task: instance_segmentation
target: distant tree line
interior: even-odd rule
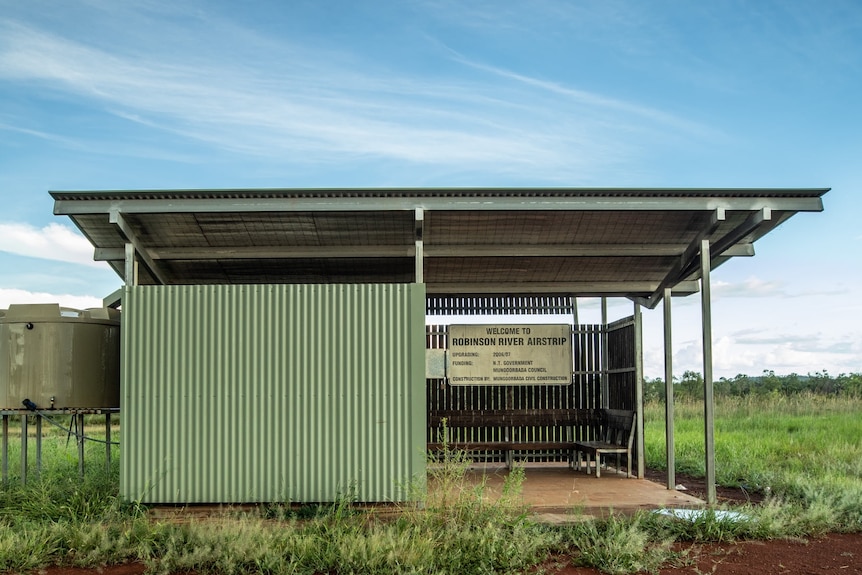
[[[784,395],[792,395],[802,393],[810,393],[826,395],[844,395],[852,397],[862,397],[862,372],[833,376],[824,371],[806,375],[801,375],[794,373],[787,375],[777,375],[771,370],[765,370],[761,376],[751,376],[740,374],[732,378],[723,377],[713,381],[715,395],[740,396],[777,394]],[[699,372],[686,371],[680,376],[674,377],[674,396],[683,399],[703,397],[703,377]],[[644,397],[645,401],[656,400],[664,400],[666,395],[664,378],[644,378]]]

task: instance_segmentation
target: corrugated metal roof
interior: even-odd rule
[[[141,200],[209,199],[264,198],[364,198],[481,197],[612,197],[627,198],[650,197],[717,197],[732,198],[753,197],[788,198],[821,197],[829,188],[561,188],[528,188],[458,187],[452,188],[298,188],[135,190],[55,191],[49,192],[55,200]]]
[[[609,295],[648,299],[653,306],[664,287],[674,287],[677,294],[696,291],[696,259],[701,239],[711,242],[714,267],[735,256],[753,256],[753,243],[798,212],[822,210],[822,196],[826,189],[446,188],[377,189],[137,190],[53,192],[56,214],[69,216],[96,248],[96,258],[108,261],[122,277],[125,269],[125,243],[132,242],[144,261],[139,283],[198,284],[273,283],[401,283],[415,280],[416,241],[421,239],[424,278],[429,293]]]

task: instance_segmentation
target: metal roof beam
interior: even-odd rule
[[[106,260],[109,266],[112,268],[119,278],[124,279],[125,277],[125,263],[124,261],[125,257],[124,255],[118,259]],[[96,259],[94,255],[94,261],[101,261]],[[124,251],[122,247],[120,251]]]
[[[772,219],[771,208],[765,207],[748,216],[745,221],[730,232],[726,234],[709,247],[712,260],[720,256],[725,255],[728,250],[738,242],[755,231],[760,226],[768,222]]]
[[[725,251],[721,256],[713,257],[712,260],[712,269],[714,270],[726,263],[735,257],[753,257],[755,254],[753,244],[745,243],[732,246]]]
[[[771,209],[763,208],[749,215],[744,222],[720,238],[710,245],[711,263],[713,269],[729,260],[736,243],[755,231],[759,227],[766,224],[773,227],[779,223],[772,220]],[[690,261],[680,274],[680,278],[684,278],[696,273],[699,267],[699,255]]]
[[[722,241],[716,243],[721,243],[720,251],[713,248],[712,264],[714,268],[726,262],[733,257],[753,257],[755,253],[753,243],[736,243],[731,240],[739,241],[754,230],[762,222],[769,219],[768,210],[764,209],[757,212],[748,217],[746,221],[729,234],[723,236]],[[678,279],[686,278],[694,272],[699,260],[699,250],[696,246],[699,240],[690,245],[686,253],[680,261],[683,262],[688,261],[676,275]],[[661,299],[662,295],[658,289],[649,299],[635,298],[636,302],[651,309],[653,309]],[[715,226],[711,225],[707,234],[699,235],[701,239],[714,232]]]
[[[636,302],[650,309],[654,309],[663,295],[665,288],[672,287],[691,273],[686,271],[690,266],[696,263],[702,240],[710,236],[726,218],[725,210],[719,209],[712,213],[707,225],[695,237],[661,282],[647,299]]]
[[[415,246],[331,246],[261,247],[177,248],[149,248],[148,253],[153,260],[196,260],[265,259],[294,259],[313,258],[317,259],[340,258],[371,258],[412,257],[415,252]],[[122,258],[122,248],[96,248],[94,256],[95,261],[113,261]]]
[[[774,211],[823,211],[823,203],[821,197],[728,197],[694,196],[682,197],[640,196],[636,197],[616,196],[487,195],[464,196],[357,197],[239,198],[115,199],[55,199],[54,215],[88,215],[113,212],[158,214],[163,213],[215,213],[363,211],[381,212],[402,211],[414,213],[418,207],[428,211],[621,211],[626,212],[649,211],[714,211],[720,209],[731,211],[750,211],[766,207]]]
[[[145,247],[143,247],[140,240],[131,228],[123,215],[117,211],[110,211],[109,218],[110,223],[116,225],[121,232],[132,245],[140,258],[146,266],[153,277],[160,283],[164,285],[168,285],[168,282],[151,257]]]
[[[764,208],[755,211],[747,217],[745,221],[728,233],[719,238],[715,243],[710,245],[711,260],[713,269],[720,263],[727,262],[727,251],[731,249],[735,244],[753,232],[759,227],[764,224],[777,225],[777,222],[772,222],[772,216],[770,208]],[[683,271],[681,277],[687,277],[696,272],[699,266],[699,258],[694,258]]]
[[[571,245],[555,244],[515,244],[509,245],[500,244],[496,245],[425,245],[426,257],[589,257],[672,257],[682,254],[686,245],[678,244],[575,244]]]
[[[103,307],[108,308],[112,308],[116,309],[122,305],[122,300],[124,293],[124,288],[121,287],[103,298],[102,303]]]
[[[264,246],[183,248],[153,247],[147,249],[152,260],[282,259],[315,258],[368,258],[411,257],[415,256],[415,246],[409,245],[355,246]],[[423,243],[425,257],[629,257],[673,257],[682,255],[687,247],[681,244],[643,244],[561,245],[557,244],[503,245],[431,245]],[[96,248],[94,254],[95,261],[117,261],[123,258],[123,248]],[[753,255],[752,244],[744,244],[730,249],[725,255]]]
[[[580,296],[604,296],[637,297],[638,294],[650,294],[658,287],[658,282],[610,282],[575,282],[565,283],[543,282],[517,282],[486,284],[480,283],[426,283],[426,291],[430,294],[456,294],[463,295],[494,294],[568,294]],[[673,286],[673,295],[690,295],[699,291],[698,281],[685,281]]]
[[[723,255],[725,260],[729,259],[732,257],[753,257],[755,254],[754,243],[741,243],[732,246],[725,251]]]

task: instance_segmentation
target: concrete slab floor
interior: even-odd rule
[[[627,478],[624,471],[617,473],[613,468],[603,469],[601,477],[597,478],[593,470],[589,475],[583,470],[579,471],[571,469],[564,463],[550,464],[528,464],[524,466],[525,475],[520,498],[534,513],[546,514],[551,521],[555,515],[569,516],[579,514],[594,515],[605,515],[611,512],[633,512],[639,509],[682,508],[697,508],[706,505],[703,501],[679,491],[669,490],[663,485],[635,477]],[[500,497],[509,470],[501,464],[472,465],[467,474],[466,479],[470,485],[478,485],[484,480],[486,497],[495,500]]]
[[[571,469],[564,463],[532,463],[524,465],[525,476],[519,501],[528,507],[537,520],[549,523],[563,524],[597,516],[605,516],[611,513],[632,513],[640,509],[660,509],[664,508],[687,509],[705,507],[704,501],[679,491],[669,490],[663,485],[635,477],[627,478],[624,471],[617,473],[613,468],[603,469],[601,477]],[[255,509],[254,505],[229,504],[223,505],[158,505],[150,509],[150,514],[154,519],[181,522],[221,518],[227,520],[232,512]],[[483,495],[493,502],[502,495],[504,483],[509,471],[502,463],[472,465],[466,474],[465,482],[468,489],[484,482]],[[400,504],[378,504],[359,505],[385,515],[400,513]],[[429,468],[429,491],[435,490],[433,464]]]

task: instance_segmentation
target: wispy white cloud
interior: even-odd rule
[[[733,281],[717,280],[712,283],[713,298],[718,299],[723,297],[732,298],[778,298],[784,300],[803,298],[829,298],[848,294],[851,288],[847,286],[835,285],[818,285],[810,289],[799,289],[799,285],[790,284],[780,280],[767,280],[753,276],[740,281]]]
[[[775,332],[764,329],[757,333],[746,331],[717,335],[712,344],[714,377],[732,377],[738,374],[757,375],[768,369],[783,374],[795,373],[806,374],[826,369],[836,373],[857,373],[862,371],[862,333],[827,334],[818,332],[792,333]],[[673,356],[675,373],[680,374],[688,370],[703,372],[703,348],[700,339],[689,339],[675,343]],[[663,374],[663,352],[661,346],[649,342],[645,347],[645,374],[653,378]]]
[[[746,345],[787,345],[797,343],[811,342],[811,335],[805,334],[782,331],[783,332],[767,331],[759,328],[757,329],[749,329],[739,330],[731,333],[724,337],[731,339],[739,344]]]
[[[565,98],[594,111],[603,111],[609,114],[614,114],[618,119],[620,114],[661,125],[666,128],[702,135],[715,134],[715,130],[710,127],[690,121],[659,109],[651,108],[640,104],[606,96],[593,92],[569,87],[556,82],[534,77],[472,60],[465,57],[453,51],[454,58],[464,65],[533,87]]]
[[[711,284],[714,297],[718,298],[723,297],[744,297],[748,298],[755,297],[759,298],[764,297],[786,296],[784,286],[781,282],[764,280],[756,277],[750,277],[741,282],[715,281]]]
[[[758,373],[763,370],[768,369],[781,373],[811,373],[825,369],[847,372],[859,372],[862,368],[859,359],[862,348],[862,334],[842,334],[837,337],[820,333],[807,333],[804,337],[794,336],[786,337],[784,342],[779,334],[772,336],[766,335],[759,343],[750,341],[738,341],[730,336],[721,337],[714,344],[716,368],[727,371],[728,367],[736,367],[737,373]]]
[[[713,370],[715,377],[732,377],[738,374],[758,375],[766,369],[784,374],[794,372],[802,374],[825,369],[832,373],[862,372],[862,334],[856,326],[846,324],[846,317],[857,317],[856,309],[843,306],[841,310],[825,310],[819,307],[817,298],[802,302],[781,294],[786,278],[769,287],[761,281],[750,278],[733,284],[739,285],[734,296],[713,300],[712,335]],[[673,337],[673,352],[674,372],[681,375],[685,370],[703,371],[703,353],[700,297],[689,298],[674,298]],[[644,356],[645,374],[651,377],[661,376],[664,370],[663,321],[661,310],[652,310],[644,312]],[[676,305],[688,299],[699,305],[693,306]],[[833,301],[829,296],[821,299]]]
[[[65,146],[71,147],[75,145],[74,140],[51,133],[38,130],[20,127],[15,125],[0,121],[0,131],[4,131],[15,132],[29,136],[61,144]]]
[[[0,251],[30,257],[60,261],[101,268],[106,268],[105,262],[94,262],[93,257],[93,247],[87,240],[73,229],[57,223],[52,223],[40,229],[28,224],[16,223],[0,223]]]
[[[8,309],[9,305],[16,304],[56,303],[63,307],[67,307],[77,309],[84,309],[96,307],[102,307],[102,299],[91,296],[79,296],[64,294],[55,294],[43,292],[32,292],[28,290],[0,288],[0,309]]]
[[[116,117],[235,153],[305,162],[327,162],[366,157],[451,166],[463,170],[493,169],[535,178],[573,183],[589,181],[601,170],[630,163],[632,151],[624,132],[631,126],[616,125],[594,113],[598,110],[630,114],[640,121],[655,121],[682,126],[686,122],[669,114],[487,66],[494,81],[481,81],[452,74],[431,82],[406,72],[380,69],[366,62],[362,73],[350,68],[349,58],[317,54],[284,44],[270,46],[272,57],[251,66],[187,52],[171,58],[143,53],[114,53],[28,25],[0,22],[0,79],[38,85],[97,103]],[[578,103],[576,110],[556,105],[559,98]]]

